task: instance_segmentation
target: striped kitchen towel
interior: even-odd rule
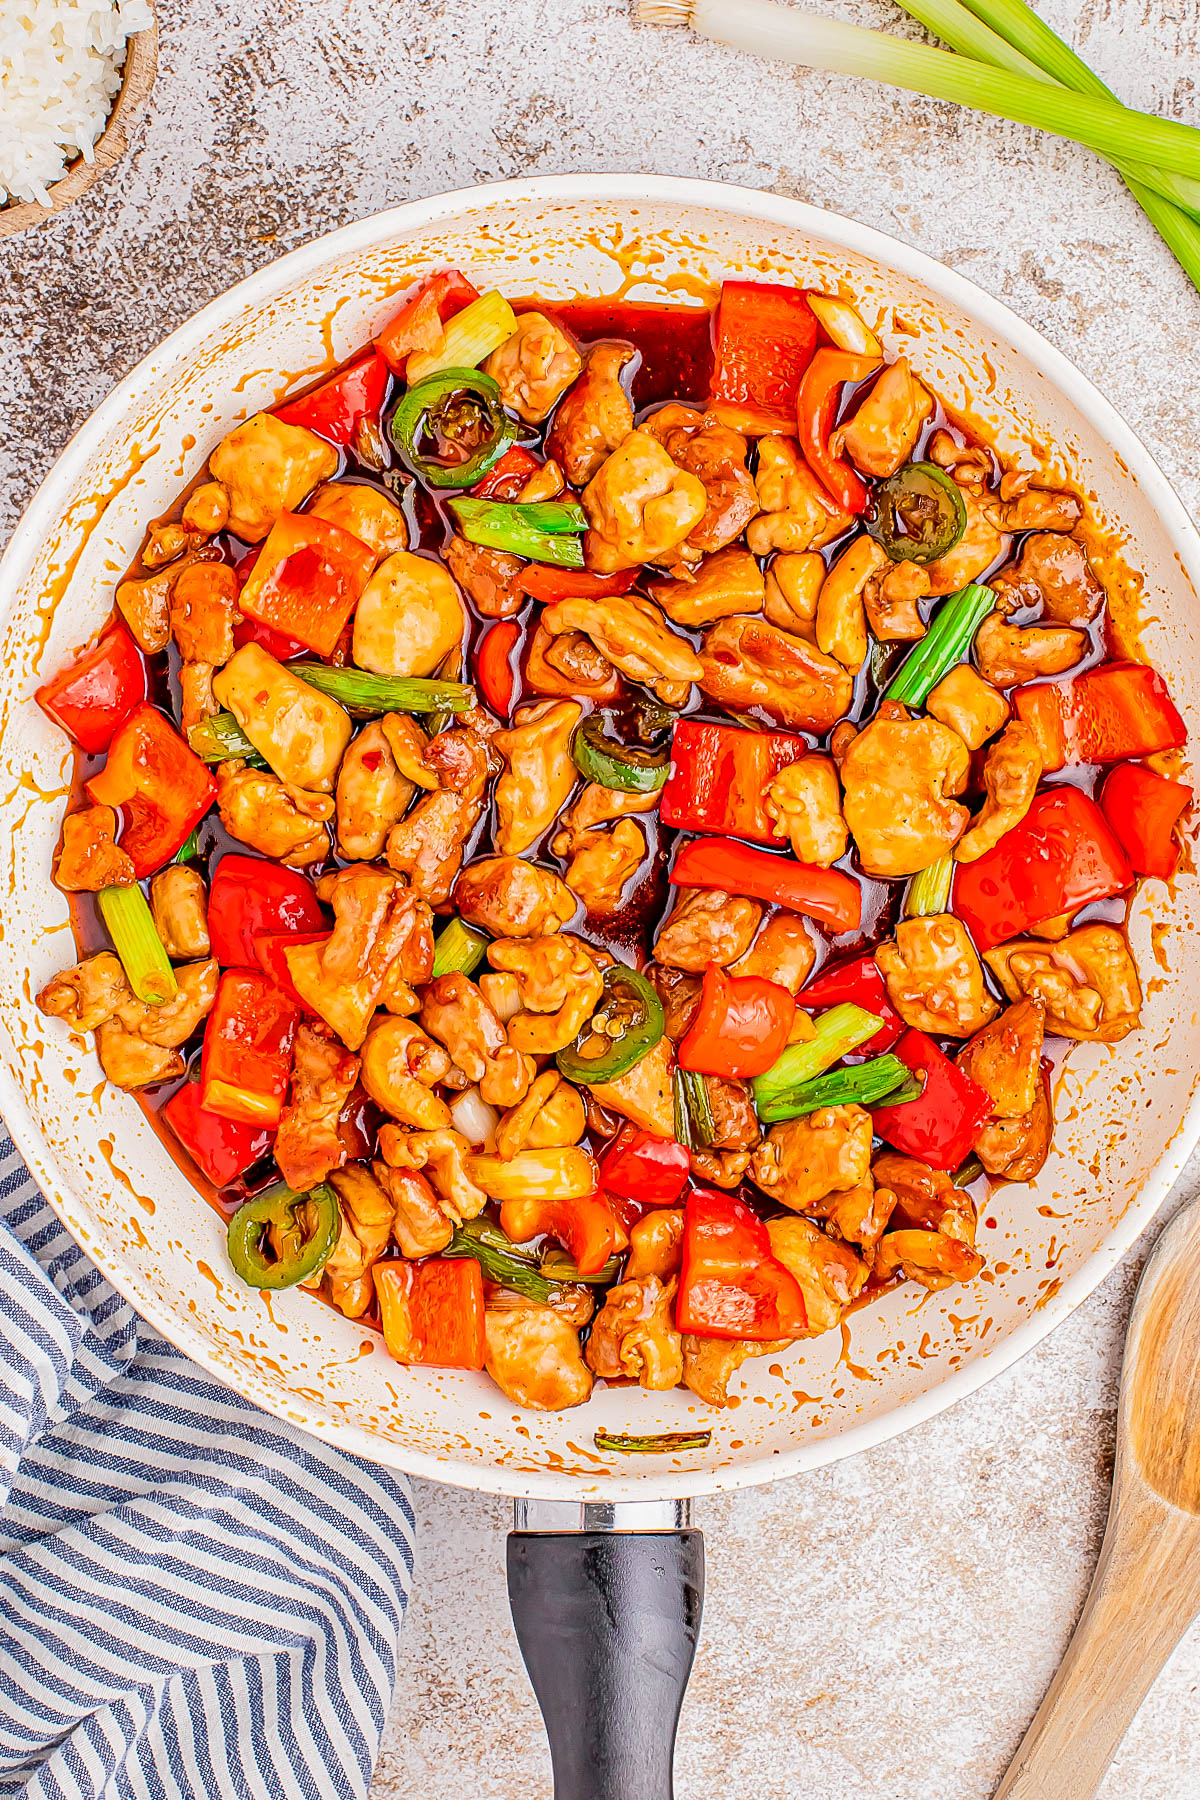
[[[220,1386],[146,1325],[89,1262],[46,1204],[7,1137],[0,1133],[0,1797],[45,1800],[345,1800],[366,1795],[393,1687],[397,1637],[411,1580],[414,1524],[407,1483],[301,1434]]]

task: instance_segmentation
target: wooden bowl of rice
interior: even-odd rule
[[[104,128],[92,146],[90,157],[82,153],[67,166],[66,174],[47,187],[48,205],[36,200],[15,199],[0,205],[0,240],[51,218],[86,191],[127,152],[131,126],[144,107],[154,81],[157,58],[157,29],[153,14],[153,0],[145,0],[152,17],[148,28],[133,32],[127,39],[119,89],[113,99]],[[0,197],[7,190],[0,184]]]

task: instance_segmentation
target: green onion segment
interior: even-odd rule
[[[489,940],[486,934],[464,924],[460,918],[453,918],[443,929],[435,943],[432,973],[434,978],[452,973],[471,974],[485,956]]]
[[[803,1116],[826,1107],[853,1103],[869,1108],[890,1097],[908,1080],[909,1070],[895,1055],[886,1054],[855,1066],[833,1069],[788,1089],[770,1108],[771,1122]]]
[[[288,672],[337,701],[355,717],[374,717],[389,712],[429,713],[444,708],[456,713],[470,712],[476,704],[475,688],[462,682],[384,675],[348,667],[335,668],[319,662],[298,661],[287,664]]]
[[[972,583],[948,598],[934,615],[926,633],[909,654],[885,690],[883,698],[913,707],[921,707],[932,690],[949,670],[964,658],[984,617],[995,607],[995,596],[991,588],[978,583]]]
[[[905,896],[903,908],[904,916],[908,918],[935,916],[947,911],[955,867],[953,857],[946,854],[911,878]]]
[[[469,542],[557,566],[582,569],[584,562],[580,536],[587,526],[586,516],[580,507],[559,502],[510,503],[467,497],[452,499],[448,506],[463,537]]]
[[[245,735],[232,712],[218,712],[192,727],[188,735],[189,747],[204,761],[209,764],[234,759],[243,760],[255,768],[266,769],[268,765]]]
[[[760,1120],[770,1123],[791,1116],[788,1108],[796,1092],[875,1035],[884,1023],[881,1017],[851,1003],[841,1003],[829,1009],[817,1023],[813,1039],[787,1046],[770,1070],[752,1080],[754,1101]]]
[[[99,910],[134,995],[146,1005],[161,1006],[173,999],[178,991],[178,982],[154,922],[148,902],[140,886],[135,883],[127,886],[110,886],[100,889],[96,896]]]
[[[711,1429],[686,1432],[639,1435],[612,1433],[599,1428],[594,1435],[594,1444],[598,1451],[627,1454],[666,1454],[690,1450],[703,1450],[710,1446],[713,1435]]]
[[[677,1141],[688,1149],[712,1147],[716,1132],[707,1086],[703,1074],[675,1067],[673,1078],[674,1134]]]
[[[437,350],[411,352],[406,361],[405,374],[409,384],[416,384],[434,374],[450,368],[473,369],[516,332],[517,320],[511,306],[497,290],[490,290],[462,309],[444,325],[441,345]]]
[[[562,1296],[564,1283],[547,1278],[540,1272],[528,1255],[517,1250],[496,1226],[485,1220],[473,1219],[457,1227],[449,1244],[439,1254],[447,1258],[470,1258],[478,1262],[484,1276],[490,1281],[542,1303],[548,1303]]]

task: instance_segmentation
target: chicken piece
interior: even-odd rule
[[[610,916],[621,908],[627,884],[637,873],[648,852],[647,840],[641,828],[630,819],[623,819],[610,831],[597,831],[585,834],[577,844],[566,872],[567,883],[591,916]]]
[[[123,967],[115,953],[106,951],[89,956],[52,978],[36,996],[36,1003],[42,1014],[61,1019],[73,1032],[95,1031],[133,999]]]
[[[469,726],[457,726],[435,736],[427,746],[422,760],[439,782],[438,790],[425,796],[387,836],[386,855],[390,869],[407,876],[414,891],[433,906],[442,906],[449,897],[460,870],[466,843],[483,813],[489,779],[501,767],[499,757],[483,734]]]
[[[1045,1006],[1041,1000],[1023,998],[1013,1004],[970,1039],[957,1058],[958,1066],[991,1096],[994,1114],[1005,1119],[1019,1119],[1033,1110],[1038,1089],[1045,1023]]]
[[[1018,559],[995,576],[991,584],[1012,611],[1020,607],[1040,607],[1049,618],[1060,624],[1081,627],[1093,623],[1105,604],[1105,591],[1093,571],[1083,546],[1071,537],[1056,532],[1035,532],[1023,541]]]
[[[772,1126],[751,1159],[751,1177],[768,1196],[794,1211],[809,1210],[831,1193],[843,1192],[862,1184],[869,1171],[872,1134],[871,1114],[855,1104],[824,1108],[812,1114]]]
[[[1037,737],[1030,727],[1014,720],[988,750],[983,771],[986,799],[983,807],[957,846],[954,854],[959,861],[973,862],[988,852],[1010,830],[1024,818],[1036,793],[1043,768]]]
[[[635,794],[607,788],[597,783],[588,783],[574,804],[562,815],[559,830],[550,842],[553,855],[569,858],[591,841],[600,826],[629,815],[653,811],[659,803],[659,793]]]
[[[62,892],[96,892],[107,886],[131,886],[137,879],[132,857],[116,843],[117,817],[114,809],[97,804],[66,815],[63,820],[61,845],[54,855],[52,880]]]
[[[953,668],[931,691],[926,702],[927,713],[960,735],[970,751],[977,751],[1001,730],[1009,718],[1011,710],[1007,699],[969,664],[963,663]]]
[[[454,889],[454,902],[461,919],[496,936],[530,938],[554,933],[571,921],[579,910],[576,898],[556,874],[514,857],[488,857],[467,866],[460,875]]]
[[[836,767],[830,757],[811,753],[784,767],[768,783],[764,803],[768,814],[777,824],[777,835],[788,836],[794,855],[803,862],[828,868],[847,852],[848,834],[841,808],[841,794]]]
[[[229,494],[222,482],[209,480],[199,484],[186,499],[181,516],[181,523],[186,531],[206,538],[225,529],[229,521],[230,505]]]
[[[526,603],[527,597],[519,583],[526,564],[521,558],[506,552],[473,544],[456,535],[450,541],[443,552],[444,559],[454,578],[480,613],[489,618],[506,619],[514,617]]]
[[[930,593],[936,596],[954,593],[981,576],[1007,552],[1011,540],[1007,533],[993,522],[984,498],[971,487],[959,484],[967,515],[967,521],[962,537],[945,555],[926,565]]]
[[[254,641],[239,648],[213,681],[214,695],[233,714],[249,740],[289,789],[331,794],[339,765],[353,733],[353,723],[345,708],[298,677]]]
[[[1047,1161],[1053,1135],[1054,1123],[1049,1071],[1039,1070],[1032,1107],[1021,1117],[996,1117],[986,1122],[976,1138],[975,1152],[987,1173],[1015,1182],[1033,1182]]]
[[[1000,504],[993,503],[991,509],[997,521],[1004,530],[1011,532],[1029,531],[1066,533],[1072,531],[1083,517],[1083,504],[1077,495],[1068,491],[1049,490],[1027,485],[1018,493],[1005,494],[1005,488],[1011,488],[1011,478],[1007,478],[1002,484]],[[1024,481],[1022,477],[1017,477],[1018,484]]]
[[[425,677],[432,675],[452,649],[458,648],[464,639],[465,615],[455,584],[445,567],[428,557],[401,549],[385,559],[373,573],[358,603],[353,622],[352,657],[357,667],[385,675]]]
[[[693,564],[702,556],[719,550],[735,541],[759,510],[755,484],[747,469],[748,439],[712,415],[702,415],[687,407],[669,405],[650,418],[642,428],[659,441],[677,466],[693,474],[701,480],[707,496],[706,511],[677,552],[680,561]]]
[[[496,1128],[495,1140],[496,1154],[509,1161],[524,1149],[564,1148],[577,1144],[584,1134],[587,1122],[583,1102],[577,1090],[553,1069],[548,1068],[537,1076],[523,1100],[504,1114]]]
[[[1079,927],[1054,944],[1018,939],[985,953],[985,960],[1012,1002],[1025,997],[1045,1002],[1045,1032],[1079,1041],[1118,1042],[1140,1023],[1141,989],[1137,971],[1124,931],[1110,925],[1098,923]]]
[[[414,1169],[394,1167],[382,1160],[375,1160],[367,1177],[385,1194],[391,1210],[391,1232],[403,1256],[414,1260],[433,1255],[446,1248],[453,1236],[454,1226],[424,1175]],[[341,1193],[343,1180],[363,1165],[352,1165],[332,1178],[334,1187]]]
[[[516,977],[522,1010],[508,1022],[508,1042],[530,1055],[552,1055],[573,1041],[599,1004],[604,990],[601,971],[589,948],[580,940],[568,934],[554,934],[532,939],[500,939],[489,945],[488,957],[493,967]]]
[[[670,1039],[665,1036],[627,1072],[608,1082],[590,1084],[589,1096],[598,1106],[618,1114],[644,1129],[663,1137],[674,1137],[673,1075],[674,1071],[674,1051]]]
[[[643,971],[657,993],[664,1010],[664,1033],[676,1044],[691,1027],[700,1003],[702,984],[702,977],[652,962]],[[733,969],[740,969],[740,964],[735,964]]]
[[[307,510],[310,515],[318,517],[350,533],[373,551],[377,562],[408,547],[408,529],[403,513],[384,493],[362,482],[336,481],[327,484],[318,491]]]
[[[896,1230],[884,1234],[877,1249],[873,1273],[876,1281],[885,1282],[900,1274],[933,1292],[974,1279],[984,1266],[984,1257],[974,1249],[937,1232],[910,1230]]]
[[[940,428],[932,434],[925,451],[925,458],[950,473],[960,487],[984,488],[993,481],[995,464],[991,451],[983,444],[959,444],[948,430]]]
[[[502,403],[529,424],[540,424],[579,375],[583,365],[578,349],[560,325],[536,310],[518,315],[514,333],[484,360],[484,371],[499,383]]]
[[[605,1380],[632,1379],[650,1391],[668,1390],[680,1384],[683,1376],[682,1336],[674,1323],[674,1304],[679,1280],[674,1276],[665,1282],[653,1274],[639,1279],[626,1279],[607,1289],[604,1306],[594,1320],[584,1356],[596,1376]]]
[[[631,344],[603,342],[592,345],[584,355],[582,376],[563,399],[546,442],[547,453],[560,463],[570,485],[578,489],[586,485],[596,474],[608,456],[619,447],[634,428],[633,409],[620,383],[621,371],[635,354]]]
[[[572,631],[553,636],[539,617],[529,642],[525,666],[525,686],[533,692],[554,697],[586,698],[602,704],[615,700],[621,691],[620,678],[611,664],[581,631]]]
[[[818,599],[815,622],[817,645],[824,654],[831,656],[852,674],[856,674],[865,661],[869,644],[862,593],[868,581],[881,576],[891,565],[887,554],[867,535],[856,539],[839,555],[822,584]]]
[[[324,1020],[351,1051],[362,1047],[372,1015],[386,995],[389,984],[398,978],[409,985],[429,980],[433,961],[432,917],[429,906],[391,874],[366,864],[349,865],[319,883],[320,898],[333,907],[335,922],[331,935],[323,941],[289,947],[285,954],[292,983],[308,1007]]]
[[[338,1129],[342,1113],[359,1077],[360,1059],[346,1051],[326,1025],[302,1022],[296,1032],[288,1098],[282,1110],[273,1152],[281,1176],[295,1191],[306,1192],[347,1161],[348,1149]],[[381,1252],[390,1230],[390,1211],[377,1254]]]
[[[758,706],[786,727],[823,734],[849,709],[854,681],[845,669],[814,646],[757,619],[725,619],[706,632],[701,651],[700,686],[708,696],[723,706],[737,711]]]
[[[726,616],[757,613],[762,609],[764,598],[764,578],[754,557],[741,548],[730,546],[703,558],[690,578],[649,580],[646,584],[648,593],[672,621],[686,628],[695,628],[713,623]]]
[[[845,454],[862,473],[878,478],[894,475],[911,456],[923,426],[934,410],[934,398],[913,373],[907,358],[899,357],[896,362],[886,366],[852,416],[832,434],[831,447],[835,455]]]
[[[171,627],[171,594],[181,575],[188,569],[201,563],[214,564],[215,551],[209,549],[189,555],[150,575],[127,579],[117,586],[115,595],[117,606],[139,647],[147,654],[156,654],[167,648]]]
[[[606,660],[632,680],[650,685],[665,704],[683,704],[690,692],[690,684],[701,678],[701,664],[690,644],[669,629],[660,611],[652,602],[635,595],[593,599],[577,597],[560,600],[543,612],[542,623],[552,635],[577,629],[587,635]]]
[[[876,1158],[874,1177],[878,1184],[894,1196],[893,1222],[897,1227],[936,1231],[970,1246],[975,1241],[977,1218],[975,1206],[966,1190],[956,1186],[948,1174],[917,1158],[889,1151]]]
[[[324,1287],[329,1299],[348,1318],[361,1318],[370,1308],[374,1299],[373,1266],[385,1252],[392,1232],[394,1209],[387,1193],[364,1164],[355,1164],[333,1174],[330,1181],[338,1195],[341,1220],[338,1240],[321,1273],[300,1285],[315,1289]]]
[[[878,642],[916,641],[925,635],[926,627],[916,602],[931,591],[927,570],[913,561],[889,562],[887,568],[869,576],[863,587],[863,606],[869,631]]]
[[[872,1266],[876,1246],[887,1227],[896,1203],[895,1193],[884,1185],[875,1185],[870,1175],[864,1182],[848,1190],[827,1196],[810,1209],[813,1216],[822,1220],[831,1236],[858,1245],[867,1266]]]
[[[674,909],[660,928],[653,949],[658,962],[696,974],[703,974],[711,962],[725,968],[747,952],[762,919],[763,909],[759,902],[719,890],[680,888]]]
[[[761,1129],[749,1085],[739,1080],[709,1075],[704,1079],[713,1121],[712,1149],[717,1151],[744,1152],[751,1150],[761,1141]]]
[[[870,1273],[869,1266],[846,1243],[835,1240],[806,1218],[786,1217],[769,1220],[767,1226],[772,1255],[793,1275],[802,1291],[808,1323],[807,1335],[816,1336],[837,1326],[859,1295]]]
[[[133,995],[118,958],[107,951],[85,959],[51,980],[36,998],[41,1012],[62,1019],[72,1031],[96,1030],[98,1054],[106,1076],[114,1085],[131,1090],[183,1075],[185,1064],[177,1049],[191,1037],[211,1008],[215,998],[219,972],[214,960],[183,965],[176,970],[179,991],[169,1003],[156,1007],[147,1006]]]
[[[949,912],[936,915],[902,919],[896,925],[896,942],[878,945],[874,959],[885,980],[890,1001],[908,1026],[931,1035],[969,1037],[995,1018],[999,1008],[987,989],[978,956],[962,922]]]
[[[212,682],[216,672],[214,666],[202,663],[185,663],[180,665],[179,676],[181,692],[181,726],[184,737],[189,738],[192,728],[215,715],[220,709],[212,691]]]
[[[729,973],[734,976],[757,976],[783,987],[794,996],[799,993],[810,974],[816,959],[816,948],[808,922],[800,914],[776,913],[761,928],[749,949],[730,966]]]
[[[213,769],[220,820],[229,834],[264,855],[296,868],[324,860],[329,852],[329,838],[323,822],[333,816],[334,802],[326,795],[291,792],[277,776],[228,760]]]
[[[456,1224],[478,1215],[487,1202],[487,1195],[472,1181],[467,1164],[472,1152],[470,1142],[453,1128],[430,1131],[408,1131],[390,1123],[380,1127],[379,1148],[385,1164],[395,1169],[427,1173],[443,1213]]]
[[[1000,609],[987,615],[980,627],[975,640],[975,653],[981,675],[997,687],[1005,688],[1041,677],[1063,673],[1080,662],[1090,649],[1090,639],[1085,631],[1063,625],[1045,626],[1037,625],[1017,626],[1011,623]]]
[[[496,732],[492,742],[507,764],[494,790],[497,818],[495,834],[496,848],[504,855],[518,855],[532,846],[560,813],[578,780],[578,772],[571,756],[571,739],[584,711],[576,701],[544,701],[517,708],[513,728]]]
[[[173,863],[154,875],[150,884],[150,904],[155,927],[171,961],[188,961],[206,958],[211,954],[207,913],[207,891],[202,874],[189,864]]]
[[[793,438],[766,434],[759,441],[755,488],[761,514],[750,521],[745,534],[750,553],[762,557],[773,551],[796,553],[819,550],[851,526],[854,520],[825,495],[803,459]]]
[[[262,543],[282,512],[294,512],[318,484],[331,478],[338,466],[338,450],[306,428],[289,424],[269,413],[257,413],[227,434],[209,458],[210,475],[225,491],[228,508],[226,523],[233,535],[247,543]]]
[[[153,522],[149,528],[142,548],[140,560],[143,567],[150,570],[156,570],[176,560],[188,550],[203,541],[201,535],[186,530],[182,524],[171,520],[158,520]]]
[[[361,1069],[362,1083],[371,1099],[408,1129],[433,1132],[448,1128],[453,1124],[448,1104],[433,1091],[450,1073],[452,1059],[442,1045],[435,1042],[409,1018],[378,1015],[367,1030],[362,1046]]]
[[[654,1275],[663,1282],[680,1271],[685,1214],[682,1208],[654,1207],[630,1227],[629,1250],[624,1272],[626,1280],[638,1280]]]
[[[566,485],[562,469],[555,458],[549,457],[539,469],[524,482],[516,496],[517,500],[525,504],[555,499],[564,493]]]
[[[525,1097],[537,1071],[531,1059],[507,1040],[505,1029],[474,982],[459,972],[438,977],[424,990],[420,1014],[423,1027],[447,1049],[456,1067],[473,1083],[478,1084],[482,1099],[488,1104],[506,1108],[517,1104]]]
[[[816,552],[797,553],[785,552],[774,557],[767,573],[763,609],[767,621],[785,632],[793,634],[812,644],[816,644],[816,615],[819,596],[827,574],[823,558]]]
[[[420,727],[407,715],[392,713],[366,723],[347,747],[336,782],[337,831],[340,854],[354,860],[370,861],[380,857],[390,830],[403,818],[418,786],[427,789],[436,785],[437,777],[427,770],[422,757],[428,741]]]
[[[755,1341],[700,1337],[686,1334],[682,1338],[684,1384],[708,1405],[722,1409],[729,1404],[728,1383],[734,1373],[749,1358],[777,1354],[788,1348],[791,1340]]]
[[[909,717],[903,708],[885,700],[875,717],[845,748],[840,769],[843,791],[842,810],[866,874],[888,880],[915,873],[952,851],[968,824],[968,810],[949,797],[964,791],[969,768],[969,752],[958,735],[935,719]]]
[[[601,466],[582,494],[582,505],[590,523],[584,545],[588,568],[600,574],[610,574],[645,563],[668,561],[706,514],[709,496],[698,476],[680,468],[646,430],[633,430]]]
[[[223,665],[234,653],[233,627],[238,614],[239,583],[233,568],[226,564],[208,561],[194,561],[179,569],[169,591],[169,618],[171,634],[184,661]]]
[[[582,1404],[590,1397],[594,1380],[581,1352],[578,1330],[552,1308],[501,1288],[491,1292],[485,1308],[485,1368],[502,1392],[517,1405],[540,1411],[560,1411]]]

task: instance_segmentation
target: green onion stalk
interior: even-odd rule
[[[349,667],[332,667],[320,662],[298,661],[287,665],[288,672],[336,701],[355,717],[374,717],[390,712],[429,713],[444,709],[457,713],[472,712],[476,703],[475,688],[462,682],[384,675]]]
[[[674,1134],[677,1141],[688,1149],[705,1149],[712,1146],[716,1132],[707,1086],[703,1075],[676,1067],[673,1078]]]
[[[755,1106],[761,1121],[771,1123],[793,1116],[790,1108],[797,1094],[816,1078],[875,1035],[884,1023],[880,1016],[851,1003],[842,1003],[829,1009],[817,1023],[813,1038],[787,1047],[767,1073],[754,1078],[752,1085]]]
[[[770,1106],[770,1122],[805,1116],[826,1107],[850,1104],[871,1108],[886,1098],[889,1104],[898,1103],[895,1097],[909,1080],[909,1072],[905,1064],[893,1055],[888,1054],[851,1067],[835,1068],[791,1088]]]
[[[599,1429],[594,1434],[594,1443],[597,1451],[628,1454],[667,1454],[690,1450],[703,1450],[710,1446],[713,1435],[711,1429],[686,1432],[640,1435],[615,1433]]]
[[[453,973],[470,975],[483,959],[490,941],[484,933],[466,925],[461,919],[456,918],[447,923],[435,942],[432,974],[434,978]]]
[[[207,763],[211,764],[233,759],[243,760],[255,768],[266,769],[268,765],[245,734],[231,712],[218,712],[192,727],[188,735],[189,744],[194,753]]]
[[[930,917],[946,912],[948,906],[955,868],[953,856],[944,855],[912,877],[905,895],[903,910],[905,918]]]
[[[581,507],[560,502],[508,503],[475,498],[455,498],[447,504],[463,537],[471,543],[557,566],[578,569],[585,565],[580,537],[588,523]]]
[[[140,886],[135,883],[127,886],[107,886],[97,892],[98,907],[134,995],[146,1005],[161,1006],[172,1000],[179,990],[176,976],[154,922],[148,902]]]
[[[980,625],[996,604],[993,589],[978,583],[971,583],[947,599],[933,616],[926,634],[908,655],[884,692],[883,698],[912,707],[922,707],[929,694],[949,670],[966,655]]]
[[[538,1270],[535,1259],[537,1253],[529,1254],[512,1245],[503,1232],[486,1220],[474,1219],[456,1228],[450,1243],[439,1253],[446,1258],[470,1258],[479,1263],[482,1273],[487,1280],[540,1303],[549,1303],[563,1294],[563,1281],[549,1279]]]

